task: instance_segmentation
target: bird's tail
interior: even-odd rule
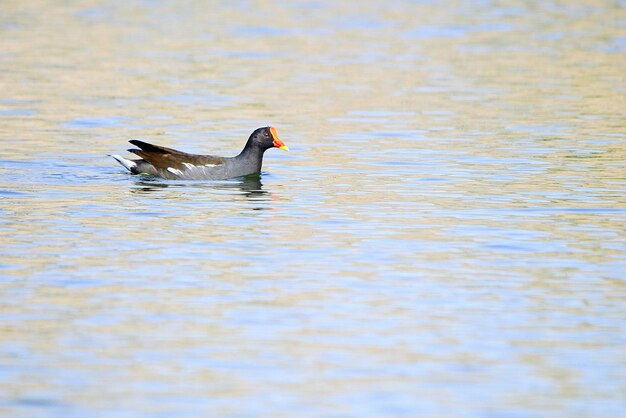
[[[135,172],[132,170],[137,168],[137,164],[133,161],[125,158],[119,155],[108,154],[108,156],[112,157],[114,159],[125,168],[132,173]]]

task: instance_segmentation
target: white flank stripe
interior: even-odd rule
[[[167,170],[173,174],[181,176],[183,175],[182,171],[178,169],[176,169],[172,167],[168,167]]]

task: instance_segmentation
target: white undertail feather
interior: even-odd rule
[[[132,172],[132,169],[136,167],[137,165],[136,163],[119,155],[117,155],[107,154],[113,158],[124,167],[128,170]]]

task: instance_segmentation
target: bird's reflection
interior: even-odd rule
[[[263,189],[263,184],[261,180],[261,174],[252,174],[247,176],[227,180],[202,182],[196,181],[192,182],[188,181],[172,181],[150,176],[137,177],[136,180],[130,190],[131,193],[139,195],[149,195],[161,193],[165,189],[199,188],[220,191],[231,191],[238,192],[237,194],[253,201],[266,200],[264,197],[269,197],[269,192]]]

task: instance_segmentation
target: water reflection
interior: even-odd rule
[[[263,189],[263,184],[261,180],[262,174],[253,174],[246,176],[232,179],[216,181],[179,181],[165,180],[157,177],[147,176],[134,177],[135,180],[130,189],[130,193],[138,195],[151,195],[156,193],[160,193],[165,189],[174,190],[178,189],[182,191],[193,189],[201,189],[222,192],[234,192],[239,196],[243,196],[248,199],[253,200],[268,200],[269,196],[269,192]]]
[[[428,2],[229,2],[181,7],[174,2],[76,2],[3,2],[0,17],[0,85],[0,166],[0,412],[1,416],[287,416],[300,409],[308,416],[624,416],[624,376],[626,213],[624,173],[624,40],[615,34],[624,21],[618,2]],[[129,175],[106,156],[130,138],[145,139],[191,152],[233,156],[253,128],[274,123],[294,152],[268,152],[262,175],[223,181],[174,181]]]

